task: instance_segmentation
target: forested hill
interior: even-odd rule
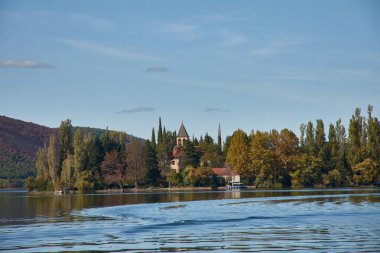
[[[15,119],[0,115],[0,179],[19,178],[25,178],[36,173],[34,167],[36,153],[39,147],[43,147],[44,143],[48,143],[49,137],[50,135],[54,134],[58,135],[58,128],[51,128],[33,123]],[[84,134],[91,132],[95,135],[100,135],[108,130],[85,127],[81,127]],[[127,135],[126,143],[135,137],[131,135]],[[75,130],[74,126],[73,133]]]
[[[51,134],[56,134],[58,130],[32,123],[14,119],[4,116],[0,116],[0,178],[14,178],[25,177],[34,174],[34,167],[35,155],[38,148],[43,146],[45,142],[47,142]]]

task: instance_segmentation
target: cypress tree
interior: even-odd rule
[[[166,146],[168,146],[169,139],[165,126],[163,128],[162,138],[162,142],[165,143]]]
[[[186,140],[184,143],[183,147],[184,149],[184,154],[183,167],[185,167],[189,165],[195,168],[199,166],[199,158],[196,153],[194,147],[193,143],[189,140]]]
[[[163,139],[162,125],[161,121],[161,117],[159,117],[159,121],[158,134],[158,139],[157,141],[159,145],[162,141]]]
[[[160,174],[160,170],[159,170],[157,158],[155,150],[153,148],[152,143],[148,140],[145,142],[144,151],[145,158],[146,174],[145,180],[148,186],[157,186],[159,182]]]
[[[156,141],[155,134],[155,130],[156,129],[152,128],[151,143],[154,150],[156,150]]]
[[[221,129],[220,124],[219,122],[218,133],[218,141],[217,139],[218,144],[217,142],[218,148],[218,152],[221,153],[222,151],[222,144]]]

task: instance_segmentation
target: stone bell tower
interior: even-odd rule
[[[189,136],[184,126],[183,122],[182,122],[178,133],[177,136],[176,141],[176,145],[179,146],[183,146],[184,142],[189,139]]]
[[[182,122],[176,138],[176,145],[173,150],[173,158],[174,158],[171,162],[171,168],[177,172],[177,173],[181,171],[182,167],[182,163],[184,156],[184,151],[183,146],[185,142],[185,141],[189,140],[189,136],[184,126],[183,122]]]

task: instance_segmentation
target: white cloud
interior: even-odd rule
[[[127,60],[148,61],[155,61],[159,58],[152,56],[133,51],[106,46],[93,42],[86,41],[73,39],[56,39],[56,40],[81,50],[89,51],[108,56],[113,57],[119,58]]]
[[[251,54],[255,56],[264,57],[270,57],[276,55],[281,54],[287,51],[292,47],[297,45],[302,44],[302,40],[300,38],[292,36],[280,36],[266,44],[260,47],[251,50]]]
[[[194,24],[176,23],[173,23],[169,24],[161,25],[158,29],[158,31],[162,33],[166,33],[174,35],[176,38],[183,39],[192,39],[196,36],[197,26],[193,25]]]
[[[0,67],[7,68],[31,68],[35,69],[40,68],[56,68],[52,65],[44,63],[34,60],[12,60],[8,59],[1,62],[0,63]]]
[[[222,45],[229,46],[234,46],[246,43],[248,40],[249,39],[245,36],[241,34],[234,33],[227,31],[222,31],[221,33],[224,38],[223,42],[222,40]]]
[[[169,69],[165,67],[156,65],[154,66],[149,67],[146,71],[149,72],[165,72],[169,71]]]
[[[139,107],[134,108],[126,110],[122,110],[115,113],[117,113],[121,114],[126,113],[135,113],[146,112],[150,112],[155,110],[154,108],[150,107],[139,106]]]

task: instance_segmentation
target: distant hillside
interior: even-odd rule
[[[58,134],[58,128],[51,128],[32,123],[11,118],[4,116],[0,116],[0,179],[15,178],[25,178],[35,173],[34,162],[35,164],[35,155],[39,147],[43,147],[44,143],[47,143],[50,135],[53,134]],[[85,134],[91,132],[95,135],[100,135],[106,132],[108,130],[85,127],[80,127]],[[127,139],[126,142],[130,142],[135,137],[131,135],[127,135]],[[74,132],[76,127],[75,126],[73,130]]]

